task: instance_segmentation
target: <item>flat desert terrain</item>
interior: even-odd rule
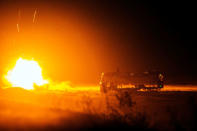
[[[0,130],[11,130],[15,129],[22,130],[75,130],[89,130],[114,129],[150,130],[196,130],[197,128],[196,124],[197,120],[197,86],[189,85],[166,85],[161,91],[143,91],[115,92],[111,92],[107,94],[101,94],[98,86],[80,87],[81,88],[76,87],[72,90],[58,91],[53,91],[41,90],[30,91],[19,88],[14,88],[0,89]]]

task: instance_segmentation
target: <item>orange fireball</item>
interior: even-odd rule
[[[21,87],[25,89],[34,89],[34,84],[41,86],[47,83],[48,83],[48,81],[43,79],[42,73],[42,69],[41,68],[37,62],[33,60],[28,60],[21,58],[19,58],[16,63],[15,67],[9,71],[8,70],[8,75],[7,73],[6,78],[8,81],[12,86],[13,87]]]

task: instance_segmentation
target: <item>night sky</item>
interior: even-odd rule
[[[0,1],[0,29],[0,52],[2,52],[0,57],[1,73],[3,73],[10,61],[20,56],[28,57],[32,57],[39,61],[49,77],[52,79],[60,81],[65,80],[69,80],[75,83],[81,84],[98,83],[101,72],[114,71],[118,68],[122,71],[141,72],[149,70],[158,70],[164,72],[168,81],[176,83],[193,82],[197,81],[197,70],[195,46],[196,42],[194,30],[195,24],[194,20],[196,16],[195,11],[194,3],[187,2],[167,1],[152,2],[148,1],[144,2],[112,1],[105,0],[75,1],[31,1],[26,2],[22,1]],[[21,32],[17,34],[16,27],[18,11],[21,10]],[[32,14],[36,8],[38,11],[38,17],[35,25],[31,25]]]

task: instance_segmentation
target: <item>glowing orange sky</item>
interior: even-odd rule
[[[99,76],[100,72],[97,68],[99,66],[98,57],[98,53],[101,54],[103,53],[98,51],[99,43],[104,41],[101,39],[105,38],[105,34],[103,32],[99,32],[99,28],[97,28],[89,22],[83,17],[81,19],[80,13],[76,11],[66,11],[66,14],[63,14],[60,10],[47,7],[37,8],[33,8],[27,9],[27,7],[23,8],[14,7],[9,10],[5,7],[5,12],[9,14],[3,17],[3,29],[1,43],[3,43],[1,52],[6,57],[1,57],[1,61],[4,68],[11,66],[10,63],[12,63],[19,57],[29,58],[33,58],[38,61],[45,70],[48,75],[57,80],[69,80],[77,81],[86,80],[85,76],[86,77],[89,75]],[[33,24],[32,20],[33,16],[36,9],[37,11],[37,15]],[[20,30],[18,33],[17,26],[17,22],[19,26]],[[20,9],[20,20],[18,20],[19,14]],[[92,78],[94,81],[98,78]]]
[[[27,1],[21,0],[14,2],[5,0],[0,2],[0,50],[1,54],[0,59],[0,73],[2,74],[12,65],[14,61],[20,57],[27,58],[33,58],[40,63],[41,67],[45,69],[47,76],[57,81],[68,80],[78,83],[98,83],[100,77],[100,73],[104,71],[115,71],[118,67],[123,71],[145,71],[155,69],[176,73],[180,72],[196,75],[196,65],[194,62],[195,57],[194,52],[194,48],[189,44],[191,40],[187,30],[182,30],[183,25],[185,24],[184,28],[188,29],[187,18],[183,19],[182,15],[176,17],[181,18],[174,21],[174,15],[178,10],[173,7],[166,11],[166,6],[171,6],[170,4],[164,5],[160,8],[160,6],[155,6],[153,11],[152,4],[145,5],[140,3],[136,3],[130,4],[126,2],[114,2],[113,4],[109,1],[105,2],[63,1]],[[192,13],[188,11],[188,14]],[[159,15],[163,13],[165,15]]]

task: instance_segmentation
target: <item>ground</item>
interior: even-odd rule
[[[181,129],[186,130],[196,130],[197,114],[197,94],[195,86],[187,85],[183,86],[167,86],[160,91],[141,91],[119,92],[121,93],[112,92],[105,94],[101,94],[99,91],[99,87],[93,87],[88,90],[60,91],[29,91],[19,88],[14,88],[0,89],[0,129],[20,129],[25,130],[30,129],[43,130],[47,129],[53,130],[57,129],[80,130],[90,130],[112,128],[116,129],[121,128],[121,129],[152,130],[177,130]]]

